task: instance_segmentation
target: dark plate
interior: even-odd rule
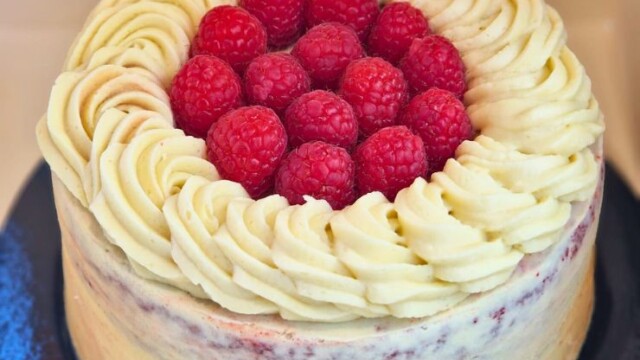
[[[9,216],[4,230],[0,236],[0,359],[75,359],[65,325],[62,295],[62,279],[59,231],[53,202],[49,168],[44,164],[39,166],[27,184]],[[580,360],[591,360],[640,359],[640,258],[640,204],[634,198],[615,172],[607,166],[603,209],[597,242],[596,297],[596,306],[590,331]]]

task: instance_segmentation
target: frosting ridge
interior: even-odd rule
[[[127,145],[113,144],[108,147],[100,159],[100,168],[102,188],[89,207],[103,229],[106,237],[126,253],[134,269],[141,276],[170,283],[194,293],[199,293],[179,270],[171,258],[170,230],[163,215],[162,208],[166,199],[177,193],[187,180],[193,176],[201,176],[211,180],[217,179],[218,175],[213,165],[204,159],[205,146],[202,140],[185,136],[181,130],[171,129],[154,129],[145,132],[136,137]]]

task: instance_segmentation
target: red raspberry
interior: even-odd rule
[[[449,91],[433,88],[411,99],[399,118],[399,123],[406,126],[422,138],[429,163],[430,173],[442,170],[447,159],[451,158],[455,155],[455,151],[461,142],[470,138],[473,133],[471,123],[464,106],[456,96]]]
[[[326,200],[334,209],[341,209],[353,202],[355,194],[354,187],[354,163],[347,151],[339,147],[318,141],[304,144],[287,155],[277,173],[275,187],[277,193],[287,198],[291,204],[300,204],[304,202],[303,195],[309,195],[316,199]]]
[[[347,65],[353,60],[360,58],[364,56],[364,51],[353,29],[341,24],[335,23],[324,23],[313,28],[300,38],[293,48],[291,53],[299,60],[301,64],[308,72],[312,80],[314,86],[318,88],[334,88]]]
[[[221,116],[230,110],[242,105],[242,87],[239,77],[227,63],[213,56],[199,55],[189,60],[175,76],[169,94],[171,104],[176,124],[180,128],[184,130],[186,134],[198,137],[204,138],[211,125]]]
[[[410,130],[403,126],[395,126],[382,129],[374,134],[357,147],[353,157],[356,165],[356,184],[360,195],[375,191],[380,191],[392,202],[398,191],[411,185],[415,178],[426,175],[427,165],[423,143],[419,136],[413,134]]]
[[[442,36],[434,35],[430,35],[420,39],[414,39],[405,57],[401,60],[400,67],[404,74],[408,82],[410,89],[413,94],[417,94],[434,87],[450,91],[461,99],[467,88],[465,77],[465,68],[458,51],[451,42]]]
[[[215,165],[221,176],[227,179],[241,183],[252,197],[257,198],[263,194],[272,187],[275,173],[286,150],[287,137],[284,129],[277,115],[270,109],[259,106],[250,106],[236,109],[224,115],[211,128],[207,137],[207,151],[209,160]]]
[[[331,92],[321,90],[317,90],[303,95],[292,103],[286,112],[284,123],[289,137],[289,143],[292,148],[297,147],[306,142],[318,140],[345,148],[350,149],[356,144],[358,133],[358,125],[352,107],[347,102]]]
[[[368,46],[370,54],[375,56],[379,56],[396,65],[405,54],[409,48],[413,39],[424,37],[430,33],[428,22],[420,10],[413,7],[408,3],[404,2],[396,2],[385,6],[378,17],[371,30],[368,40]]]
[[[304,0],[240,0],[239,5],[244,8],[260,20],[265,27],[267,32],[269,45],[276,48],[284,47],[292,43],[295,39],[299,37],[304,27],[304,19],[303,14]]]
[[[252,104],[262,105],[271,108],[281,115],[292,102],[292,101],[310,90],[310,80],[307,73],[293,56],[283,53],[269,53],[260,56],[253,60],[248,66],[244,75],[245,92],[248,101]]]
[[[193,41],[191,50],[193,55],[204,54],[216,56],[228,62],[236,72],[242,73],[250,61],[256,57],[267,52],[267,35],[264,27],[256,17],[240,7],[225,5],[213,8],[202,19],[197,33]]]
[[[357,118],[360,132],[365,137],[369,136],[382,128],[394,125],[400,110],[407,100],[407,85],[401,71],[386,61],[380,58],[363,58],[352,62],[346,69],[341,81],[339,93],[344,99],[352,105]]]
[[[362,42],[366,39],[372,25],[379,13],[378,0],[308,0],[305,16],[308,28],[327,22],[336,22],[353,27]]]

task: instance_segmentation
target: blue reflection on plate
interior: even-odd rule
[[[25,232],[13,223],[9,222],[5,230],[0,236],[0,340],[0,359],[13,359],[17,360],[28,359],[39,359],[41,355],[41,347],[36,343],[34,335],[35,331],[31,315],[33,310],[34,300],[29,290],[32,279],[32,273],[31,264],[24,251],[21,239]]]

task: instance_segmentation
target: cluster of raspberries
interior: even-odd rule
[[[352,203],[358,196],[374,191],[381,191],[391,201],[399,190],[408,186],[418,177],[425,177],[441,169],[460,143],[472,136],[472,127],[461,100],[466,90],[465,68],[457,49],[446,38],[431,34],[428,21],[419,10],[404,2],[392,3],[380,8],[377,0],[241,0],[238,6],[218,6],[204,16],[191,46],[191,57],[174,78],[169,94],[176,124],[189,135],[206,139],[208,156],[223,178],[241,183],[252,197],[258,198],[274,192],[286,197],[291,204],[302,204],[305,196],[326,200],[336,210]]]

